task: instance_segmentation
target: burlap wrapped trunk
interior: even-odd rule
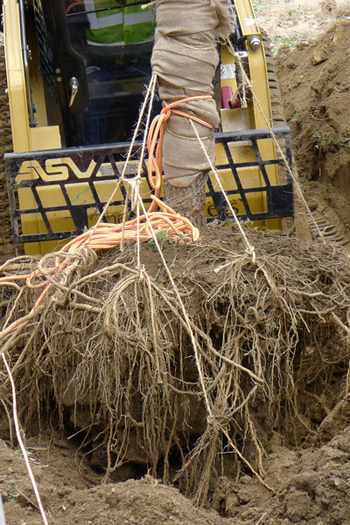
[[[152,67],[158,78],[160,99],[169,103],[188,97],[203,95],[213,95],[213,80],[219,59],[215,37],[225,37],[230,33],[231,17],[227,0],[157,0],[156,7],[157,27],[152,58]],[[164,176],[172,185],[185,187],[192,183],[199,174],[211,168],[201,145],[198,141],[190,120],[176,115],[171,115],[165,132],[163,152],[164,158]],[[198,100],[181,105],[175,108],[195,116],[218,128],[219,118],[214,100]],[[197,123],[194,124],[210,159],[214,162],[214,130]]]

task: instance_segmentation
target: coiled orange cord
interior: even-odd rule
[[[178,105],[195,100],[212,99],[209,95],[190,97],[165,105],[160,114],[156,116],[151,125],[148,137],[149,167],[148,172],[149,182],[156,195],[151,195],[152,203],[146,214],[134,219],[127,221],[123,224],[99,223],[87,231],[67,243],[56,258],[53,266],[44,271],[56,278],[69,265],[71,258],[63,256],[65,251],[69,255],[77,253],[84,246],[97,250],[107,250],[115,248],[122,242],[134,243],[138,241],[148,241],[161,232],[168,232],[169,238],[179,242],[196,242],[199,238],[199,230],[186,218],[181,216],[159,199],[162,180],[162,149],[164,133],[167,121],[172,113],[191,119],[209,128],[213,129],[212,125],[190,114],[174,109]],[[43,290],[33,306],[32,311],[37,308],[52,287],[52,285],[38,269],[29,274],[0,277],[0,283],[25,280],[28,288]],[[155,172],[155,181],[153,177],[153,168]]]

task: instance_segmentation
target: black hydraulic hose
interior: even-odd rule
[[[133,2],[127,3],[127,1],[125,0],[117,0],[116,4],[120,4],[115,6],[110,6],[93,10],[84,11],[80,11],[75,13],[71,13],[67,14],[67,17],[72,17],[81,15],[82,13],[86,14],[95,13],[106,11],[112,11],[122,9],[126,7],[130,7],[134,6],[147,4],[151,2],[148,0],[136,0]]]

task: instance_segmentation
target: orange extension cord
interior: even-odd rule
[[[83,246],[98,250],[104,250],[113,249],[124,241],[131,243],[148,241],[161,232],[167,232],[169,237],[175,241],[184,242],[195,242],[199,240],[199,232],[187,218],[181,216],[159,199],[162,180],[162,149],[164,133],[167,121],[172,113],[191,119],[209,128],[213,128],[210,124],[192,115],[173,109],[178,105],[194,100],[210,99],[210,96],[202,96],[190,97],[168,104],[164,102],[165,106],[159,115],[155,117],[150,127],[148,139],[149,162],[148,175],[150,184],[156,195],[151,195],[152,203],[146,214],[132,220],[127,221],[123,224],[104,223],[100,222],[79,236],[68,242],[63,248],[60,255],[56,257],[54,266],[46,270],[53,277],[57,276],[68,266],[71,259],[63,255],[65,251],[68,255],[78,253]],[[34,289],[44,289],[32,308],[32,312],[38,307],[53,285],[49,283],[38,269],[29,274],[0,277],[0,283],[25,280],[28,287]],[[155,181],[153,177],[153,168],[155,172]]]
[[[139,239],[142,242],[151,240],[153,236],[166,231],[169,237],[175,241],[184,242],[199,241],[199,232],[188,219],[182,217],[168,206],[154,196],[151,197],[161,211],[150,212],[135,219],[125,222],[125,224],[101,223],[68,242],[57,256],[55,260],[55,265],[47,270],[50,275],[57,276],[67,267],[70,261],[70,257],[64,257],[64,252],[70,255],[77,253],[83,246],[98,250],[106,250],[114,248],[124,241],[134,243]],[[33,306],[32,311],[37,308],[52,287],[39,270],[36,270],[30,274],[24,275],[7,276],[0,278],[0,284],[12,281],[25,280],[28,287],[34,289],[44,289]]]
[[[174,109],[178,105],[197,100],[207,100],[213,98],[209,95],[188,97],[172,103],[163,102],[164,106],[159,115],[155,117],[151,124],[148,136],[148,141],[147,143],[149,155],[148,177],[151,188],[155,191],[154,195],[158,198],[160,197],[161,186],[162,182],[162,159],[163,141],[166,125],[172,113],[192,120],[202,125],[211,129],[215,129],[212,125],[203,120],[198,118],[193,115]],[[153,201],[148,211],[151,212],[157,207],[156,201]],[[153,178],[153,168],[155,172],[155,181]]]

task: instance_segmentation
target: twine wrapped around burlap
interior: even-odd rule
[[[156,7],[157,26],[152,57],[152,68],[158,78],[160,98],[164,101],[171,102],[198,95],[213,95],[213,81],[219,58],[215,41],[216,37],[227,37],[231,31],[231,18],[228,0],[157,0]],[[185,187],[192,183],[200,173],[210,169],[210,165],[196,136],[189,119],[172,114],[168,121],[163,144],[164,177],[174,186]],[[214,100],[199,100],[180,105],[176,109],[193,115],[209,123],[215,128],[220,124]],[[210,158],[214,161],[214,131],[194,121],[194,124]]]

